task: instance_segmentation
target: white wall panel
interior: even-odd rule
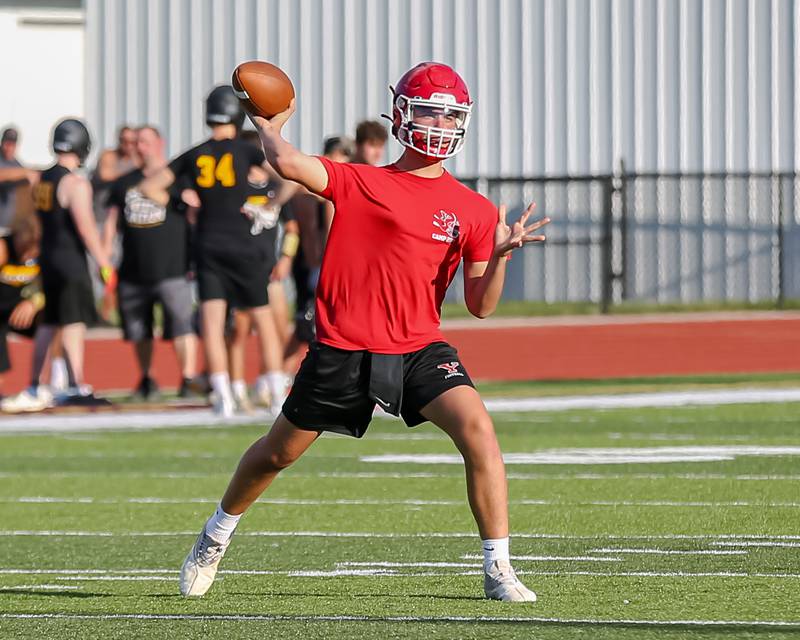
[[[477,105],[466,152],[452,162],[452,170],[463,175],[501,176],[609,172],[622,160],[630,171],[785,170],[797,167],[794,80],[799,72],[795,61],[797,12],[794,0],[642,0],[216,0],[86,0],[87,38],[87,104],[89,120],[102,146],[110,144],[119,123],[152,122],[166,129],[172,154],[203,138],[202,99],[213,85],[228,81],[231,69],[243,59],[266,58],[285,68],[297,85],[299,112],[287,131],[304,150],[317,151],[323,136],[352,131],[356,122],[388,110],[387,86],[416,61],[435,58],[454,65],[468,80]]]
[[[357,122],[390,111],[388,86],[414,63],[434,58],[455,66],[468,83],[477,105],[464,151],[449,163],[451,172],[464,177],[525,177],[612,173],[622,160],[628,172],[796,171],[800,162],[800,91],[800,66],[797,62],[800,0],[115,0],[86,0],[86,113],[99,147],[112,145],[120,123],[151,123],[164,129],[172,155],[206,137],[202,101],[213,85],[228,81],[235,64],[255,57],[279,64],[292,78],[298,93],[298,111],[286,129],[287,137],[306,152],[318,153],[324,136],[353,132]],[[635,296],[685,299],[760,298],[771,294],[768,217],[774,190],[768,185],[716,181],[642,182],[629,194],[636,208],[627,255],[638,267],[625,277],[628,291]],[[586,254],[572,247],[554,247],[525,263],[535,268],[537,281],[521,273],[515,291],[552,300],[597,296],[598,284]],[[491,195],[529,199],[535,190],[541,210],[560,216],[550,235],[574,241],[587,235],[585,203],[595,200],[594,187],[497,189]],[[783,209],[794,239],[800,210],[788,196]],[[765,230],[748,238],[743,226],[756,224]],[[388,156],[396,155],[400,147],[391,140]]]

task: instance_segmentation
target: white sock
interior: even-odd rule
[[[218,372],[210,374],[209,379],[212,389],[221,403],[229,406],[233,404],[233,398],[228,372]]]
[[[247,396],[247,383],[243,380],[234,380],[231,384],[232,391],[235,398],[242,398]]]
[[[242,515],[231,515],[226,513],[219,504],[214,513],[209,519],[206,524],[206,532],[212,539],[218,542],[226,542],[232,535],[235,530]]]
[[[509,547],[509,537],[497,539],[486,539],[482,540],[482,546],[484,558],[484,570],[488,569],[494,561],[503,561],[510,562]]]
[[[286,375],[279,371],[271,371],[264,374],[266,379],[272,400],[272,406],[279,408],[281,407],[286,397]]]
[[[51,367],[50,386],[56,390],[65,390],[69,385],[69,378],[66,360],[61,357],[52,358]]]
[[[269,390],[269,382],[268,380],[269,374],[261,374],[256,378],[255,383],[255,388],[258,393],[261,393],[262,390],[265,389]]]

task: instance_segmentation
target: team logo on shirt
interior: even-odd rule
[[[162,206],[155,202],[146,198],[140,191],[134,188],[127,191],[125,195],[125,202],[124,213],[127,223],[132,227],[150,227],[160,225],[164,223],[166,218],[166,207]]]
[[[448,363],[442,363],[437,365],[437,369],[441,369],[447,372],[443,379],[448,379],[452,377],[461,376],[465,375],[457,370],[460,365],[460,363],[456,361],[453,361]]]
[[[431,237],[436,240],[448,243],[452,243],[459,235],[459,223],[455,214],[441,209],[433,215],[433,226],[439,229],[442,233],[433,232]]]

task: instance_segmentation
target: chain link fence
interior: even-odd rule
[[[800,183],[794,174],[634,174],[532,178],[470,179],[462,181],[497,203],[507,203],[510,221],[516,219],[531,201],[537,204],[536,218],[546,215],[553,220],[545,230],[548,237],[545,246],[531,246],[516,254],[509,264],[504,299],[549,302],[592,302],[606,312],[613,303],[773,302],[779,305],[787,298],[800,298]],[[448,300],[463,300],[461,276],[448,293]]]

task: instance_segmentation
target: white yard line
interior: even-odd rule
[[[694,446],[626,447],[592,447],[544,449],[518,453],[510,452],[503,455],[506,465],[546,465],[550,464],[565,465],[600,465],[691,462],[732,461],[740,457],[775,457],[800,456],[800,446],[738,445],[698,445]],[[423,453],[411,454],[384,453],[382,454],[360,456],[359,461],[365,463],[392,464],[463,465],[463,460],[459,454],[427,454]]]
[[[681,626],[714,627],[734,626],[749,627],[800,627],[800,621],[760,620],[700,620],[610,619],[498,616],[358,616],[336,615],[272,615],[256,614],[250,615],[151,614],[91,614],[69,613],[0,613],[0,619],[15,619],[120,620],[166,620],[207,622],[222,621],[251,621],[274,622],[282,621],[313,622],[351,622],[428,623],[445,622],[531,624],[541,624],[639,626]]]
[[[723,541],[714,541],[710,543],[715,546],[734,547],[775,547],[796,548],[800,548],[800,542],[785,542],[763,541],[739,541],[735,542]]]
[[[624,480],[693,480],[746,481],[800,481],[800,474],[730,474],[708,473],[578,473],[557,474],[509,472],[506,478],[510,480],[571,481]],[[18,479],[44,476],[48,479],[73,478],[90,478],[101,476],[106,479],[124,478],[165,479],[193,479],[226,477],[230,476],[230,471],[210,472],[158,472],[148,473],[123,471],[119,472],[97,471],[63,472],[44,471],[8,472],[0,472],[0,478],[9,478]],[[367,479],[396,479],[400,480],[417,479],[452,479],[463,480],[463,473],[413,472],[302,472],[286,471],[283,476],[294,478]]]
[[[613,507],[674,507],[679,508],[710,507],[719,508],[736,507],[759,508],[800,508],[800,502],[757,502],[737,501],[715,502],[659,501],[607,501],[603,500],[574,502],[554,500],[523,499],[508,501],[511,506],[526,506]],[[219,498],[176,498],[154,497],[114,498],[29,496],[19,497],[0,497],[0,504],[69,504],[102,505],[133,504],[148,505],[215,504],[219,502]],[[388,499],[305,499],[283,498],[260,498],[257,504],[264,505],[299,506],[408,506],[429,507],[448,506],[461,507],[466,504],[464,500]]]
[[[490,412],[559,411],[581,409],[599,409],[718,405],[723,404],[800,402],[800,388],[737,388],[732,389],[620,394],[526,398],[487,398],[485,403]],[[167,411],[137,412],[102,412],[91,414],[44,414],[3,417],[0,435],[14,435],[23,434],[134,430],[146,430],[182,427],[212,427],[260,424],[267,425],[267,415],[241,416],[230,419],[220,419],[209,410],[176,410]],[[417,433],[407,439],[439,439],[438,434]],[[381,434],[380,439],[393,439],[395,434]]]
[[[511,537],[517,539],[591,540],[705,540],[780,541],[800,541],[800,535],[777,534],[773,535],[757,534],[674,534],[630,535],[602,533],[591,535],[576,535],[570,534],[513,532]],[[315,538],[346,538],[411,539],[442,538],[446,539],[469,538],[477,538],[477,532],[438,532],[416,533],[309,531],[273,531],[245,530],[237,532],[237,537],[265,537],[288,538],[306,537]],[[174,531],[128,531],[122,532],[71,530],[0,530],[0,537],[170,537],[197,536],[198,530]]]
[[[601,548],[588,550],[588,553],[631,554],[660,555],[746,555],[747,551],[739,550],[682,550],[638,548]]]
[[[338,563],[334,569],[260,570],[251,570],[219,571],[220,575],[261,576],[272,575],[294,577],[337,577],[345,575],[409,577],[434,577],[483,575],[482,569],[475,569],[475,564],[457,563],[399,563],[377,561],[358,563]],[[800,574],[788,573],[714,571],[700,572],[666,571],[547,571],[521,569],[516,572],[520,575],[555,577],[570,576],[644,578],[664,577],[671,578],[757,578],[796,579],[800,578]],[[13,575],[24,575],[45,574],[51,579],[70,581],[161,581],[174,580],[178,573],[174,570],[145,574],[126,572],[97,573],[90,570],[78,571],[61,571],[57,570],[39,571],[13,570]],[[403,572],[405,568],[462,569],[455,572],[442,571],[414,572]],[[0,570],[1,575],[9,570]]]

